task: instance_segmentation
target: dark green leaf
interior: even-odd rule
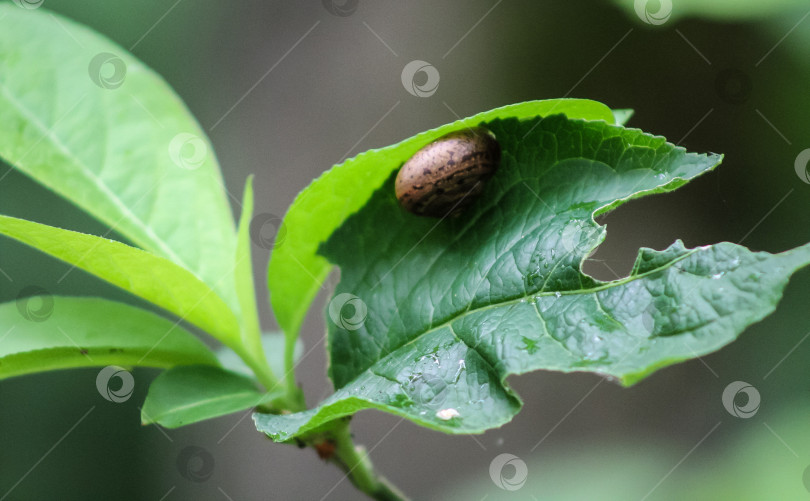
[[[314,296],[332,267],[326,259],[316,254],[318,248],[348,216],[363,207],[377,188],[414,153],[425,144],[451,131],[475,125],[498,118],[530,119],[540,115],[563,113],[570,117],[591,120],[602,120],[613,123],[614,117],[609,107],[595,101],[576,99],[553,99],[542,101],[532,101],[511,105],[481,113],[422,133],[391,146],[367,151],[336,166],[314,181],[298,195],[284,218],[285,236],[283,242],[277,242],[272,254],[268,272],[268,284],[273,309],[280,325],[289,339],[287,357],[288,370],[291,363],[291,347],[297,337],[300,326]]]
[[[587,122],[554,116],[532,121],[495,120],[485,124],[499,140],[503,151],[501,166],[482,195],[461,217],[440,220],[415,216],[398,207],[391,177],[363,208],[334,233],[321,252],[341,269],[341,280],[328,310],[331,375],[338,390],[316,409],[288,416],[256,415],[257,426],[276,440],[285,440],[362,409],[375,408],[401,415],[423,425],[450,433],[475,433],[504,424],[519,410],[520,402],[503,382],[508,376],[539,369],[595,372],[631,384],[662,367],[714,351],[735,339],[745,327],[772,313],[792,272],[810,262],[810,245],[781,254],[754,253],[730,243],[687,250],[679,241],[663,252],[642,248],[630,277],[603,283],[581,272],[581,263],[605,236],[593,218],[635,197],[668,191],[717,166],[720,156],[690,154],[660,138],[600,122]]]

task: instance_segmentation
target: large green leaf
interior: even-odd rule
[[[630,277],[610,282],[599,282],[581,271],[581,262],[604,239],[604,230],[592,218],[630,199],[675,188],[718,165],[720,156],[690,154],[660,138],[600,122],[573,121],[559,115],[535,120],[494,120],[486,124],[502,144],[502,165],[473,206],[462,217],[440,220],[412,215],[397,206],[392,175],[363,208],[338,229],[320,250],[341,269],[341,281],[329,306],[330,374],[339,390],[315,409],[287,416],[255,415],[258,428],[277,440],[286,440],[361,409],[376,408],[403,416],[428,427],[452,433],[480,432],[509,421],[521,404],[504,383],[507,376],[538,369],[597,372],[630,385],[661,367],[711,352],[734,340],[744,328],[773,311],[792,272],[810,262],[810,245],[781,254],[754,253],[730,242],[687,250],[679,241],[666,250],[641,249]]]
[[[331,267],[327,260],[316,254],[318,248],[348,216],[364,206],[374,191],[398,168],[423,145],[451,131],[475,125],[497,118],[513,117],[523,119],[554,113],[565,113],[568,117],[614,122],[614,116],[608,107],[595,101],[576,99],[554,99],[520,103],[484,112],[422,133],[391,146],[367,151],[334,167],[315,180],[297,196],[284,218],[285,237],[273,251],[268,270],[268,285],[273,309],[279,323],[288,338],[287,361],[289,370],[292,357],[291,350],[306,312]]]
[[[234,314],[216,293],[187,270],[164,258],[119,242],[6,216],[0,216],[0,234],[6,235],[89,272],[129,292],[161,307],[200,327],[226,344],[233,347],[241,344],[238,323]]]
[[[6,2],[0,4],[0,158],[84,209],[136,245],[167,258],[191,271],[216,291],[237,312],[233,281],[223,278],[232,271],[235,242],[234,220],[222,187],[221,175],[209,140],[181,100],[161,77],[107,38],[44,9],[26,10]]]
[[[175,323],[152,313],[128,305],[95,298],[33,296],[0,305],[0,379],[32,373],[58,369],[93,366],[126,365],[168,368],[178,365],[201,364],[218,365],[216,357],[200,340]]]
[[[263,394],[258,391],[255,383],[251,378],[216,367],[202,366],[185,366],[174,368],[159,375],[152,383],[142,410],[142,424],[156,423],[168,428],[174,428],[244,410],[268,402],[284,391],[280,388],[274,392]]]

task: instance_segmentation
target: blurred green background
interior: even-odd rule
[[[627,274],[640,246],[663,248],[679,237],[691,246],[730,241],[775,253],[810,241],[810,187],[793,168],[798,154],[810,146],[810,22],[807,1],[673,0],[671,17],[659,25],[642,22],[644,12],[657,13],[670,2],[651,0],[638,16],[632,0],[394,2],[336,1],[344,16],[331,14],[322,2],[212,1],[142,2],[45,0],[44,6],[106,34],[162,74],[181,95],[213,140],[229,190],[238,195],[247,174],[256,173],[257,211],[282,215],[299,190],[334,163],[369,148],[391,144],[415,133],[493,107],[526,100],[567,96],[597,99],[613,107],[637,110],[629,125],[664,136],[693,151],[726,153],[725,165],[676,192],[635,201],[602,218],[608,237],[586,268],[602,280]],[[807,299],[810,295],[810,271],[795,275],[777,312],[718,353],[664,370],[628,390],[589,374],[534,373],[509,380],[526,404],[511,424],[477,437],[447,437],[378,412],[361,413],[353,423],[357,440],[373,449],[372,458],[382,472],[416,499],[730,499],[810,499],[810,392]],[[0,382],[0,499],[212,499],[358,499],[358,495],[337,469],[320,461],[313,452],[267,443],[242,413],[172,431],[139,426],[139,409],[155,371],[136,370],[134,397],[119,405],[102,399],[95,387],[96,369],[28,376]],[[135,300],[76,269],[22,246],[0,238],[0,301],[12,301],[24,287],[36,285],[56,294],[107,295],[129,303]],[[13,170],[0,181],[0,213],[98,234],[106,233],[105,227]],[[417,58],[433,64],[441,74],[438,90],[429,99],[410,96],[401,83],[402,67]],[[725,386],[741,379],[761,393],[761,408],[746,420],[727,413],[720,398]],[[329,393],[323,348],[319,346],[301,365],[298,373],[311,405]],[[490,476],[491,461],[505,452],[526,463],[526,484],[514,491],[502,490]],[[303,339],[308,348],[323,338],[323,294],[304,326]],[[264,271],[268,252],[254,249],[261,304],[266,304]],[[509,481],[518,471],[513,461],[495,477]],[[213,463],[211,476],[203,480],[192,473]],[[262,314],[268,327],[275,325],[266,305]]]

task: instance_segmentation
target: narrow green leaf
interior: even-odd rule
[[[87,28],[42,8],[28,11],[5,1],[0,6],[0,157],[24,173],[86,210],[137,246],[165,257],[189,270],[216,291],[235,311],[237,307],[232,280],[220,280],[232,270],[235,242],[233,217],[222,186],[222,178],[210,141],[184,104],[161,77],[112,41]]]
[[[0,304],[0,379],[32,373],[68,368],[115,365],[169,368],[178,365],[201,364],[218,365],[216,357],[200,340],[175,323],[139,308],[98,298],[89,298],[54,296],[20,298],[17,302]]]
[[[255,415],[257,426],[276,440],[287,440],[362,409],[374,408],[400,415],[428,427],[450,433],[479,433],[509,421],[521,405],[504,381],[509,376],[539,369],[594,372],[630,385],[662,367],[709,353],[733,341],[749,325],[772,313],[792,272],[810,263],[810,244],[781,254],[755,253],[730,242],[687,250],[680,241],[662,252],[643,248],[629,277],[601,283],[580,271],[583,260],[604,239],[605,229],[595,224],[594,217],[638,196],[669,191],[718,165],[721,156],[690,154],[660,138],[600,122],[574,121],[558,115],[532,121],[494,120],[485,124],[502,146],[502,163],[481,196],[461,217],[440,220],[415,216],[401,209],[394,195],[394,174],[357,213],[351,216],[321,248],[321,253],[341,267],[341,280],[327,310],[331,376],[338,390],[315,409],[287,416]]]
[[[613,124],[614,116],[608,107],[595,101],[576,99],[554,99],[542,101],[532,101],[506,106],[485,112],[424,132],[391,146],[367,151],[334,167],[315,180],[297,196],[284,218],[286,233],[285,240],[274,248],[268,268],[268,283],[271,301],[277,320],[293,346],[305,314],[331,267],[327,260],[316,254],[318,248],[347,217],[365,205],[374,191],[381,186],[391,173],[425,144],[451,131],[480,124],[497,118],[513,117],[525,119],[557,113],[563,113],[570,117],[591,120],[603,120]],[[291,352],[287,351],[288,369],[291,364]]]
[[[235,281],[237,296],[240,306],[242,330],[242,344],[253,352],[262,352],[261,331],[255,297],[256,297],[251,254],[250,226],[253,213],[253,175],[247,179],[243,196],[242,209],[238,230],[235,270]]]
[[[143,425],[156,423],[168,428],[174,428],[248,409],[265,403],[280,395],[282,391],[264,394],[257,391],[256,385],[251,378],[216,367],[202,366],[185,366],[171,369],[160,374],[151,384],[141,414]]]
[[[253,177],[249,176],[246,183],[238,232],[234,279],[241,312],[241,346],[238,352],[242,360],[251,367],[251,371],[270,392],[278,387],[278,379],[269,365],[263,351],[259,318],[255,298],[255,289],[251,253],[251,239],[250,230],[253,211],[253,190],[252,183]]]
[[[239,341],[239,325],[233,313],[219,296],[190,272],[167,259],[115,241],[6,216],[0,216],[0,233],[24,243],[71,264],[161,307],[196,325],[226,344],[236,346]]]

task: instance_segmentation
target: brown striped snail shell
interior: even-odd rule
[[[403,208],[417,215],[434,217],[457,216],[479,196],[483,190],[486,182],[497,170],[500,160],[500,147],[494,136],[481,126],[449,133],[420,149],[403,165],[397,176],[395,184],[396,197]]]

